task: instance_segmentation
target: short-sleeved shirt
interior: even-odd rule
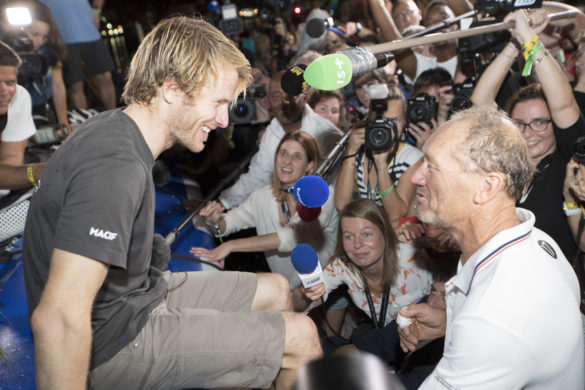
[[[456,276],[446,283],[447,322],[443,357],[433,372],[422,385],[421,389],[487,388],[500,389],[584,389],[584,352],[581,316],[579,309],[580,299],[579,286],[575,274],[558,246],[547,234],[534,227],[534,215],[527,210],[517,209],[519,224],[498,233],[479,249],[460,267]]]
[[[8,107],[7,114],[7,119],[5,128],[1,129],[0,142],[19,142],[27,139],[36,133],[36,128],[33,121],[30,95],[24,87],[17,85],[16,88],[16,92]]]
[[[429,293],[432,280],[430,272],[418,264],[417,252],[411,244],[401,243],[398,250],[399,272],[391,287],[388,301],[388,305],[384,324],[386,325],[396,317],[400,308],[416,302]],[[372,317],[368,304],[363,279],[344,263],[341,259],[337,258],[324,268],[323,274],[327,295],[342,284],[347,285],[349,294],[355,305],[365,312],[368,316]],[[377,319],[380,317],[382,296],[372,295],[372,299]],[[311,307],[316,306],[319,301],[314,301]]]
[[[32,198],[25,229],[23,261],[26,287],[30,316],[38,304],[48,276],[51,259],[54,248],[84,256],[107,264],[109,268],[105,281],[97,293],[92,310],[92,369],[108,360],[135,338],[146,322],[150,311],[162,300],[167,288],[160,272],[150,266],[154,220],[154,187],[152,176],[153,156],[135,122],[120,110],[103,113],[90,119],[65,142],[52,157],[42,175],[39,186]]]

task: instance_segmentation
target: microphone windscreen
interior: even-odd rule
[[[159,270],[164,271],[168,269],[168,264],[171,259],[171,250],[169,245],[166,241],[164,237],[159,234],[155,233],[153,236],[153,242],[151,256],[151,265]]]
[[[325,204],[329,197],[329,188],[325,180],[318,176],[309,175],[303,177],[296,182],[293,188],[293,194],[298,203],[304,206],[312,208],[320,207]]]
[[[154,165],[152,169],[153,181],[156,187],[163,187],[169,183],[171,175],[170,171],[166,164],[160,160],[156,160]]]
[[[350,59],[344,54],[337,53],[326,55],[312,62],[305,71],[304,76],[305,81],[312,87],[323,90],[333,90],[341,88],[348,84],[352,78],[352,65]]]
[[[298,64],[287,70],[283,75],[281,81],[281,89],[289,95],[293,96],[297,96],[306,91],[309,87],[307,83],[304,79],[304,72],[307,66],[303,64]]]
[[[326,30],[325,27],[325,22],[319,18],[315,18],[310,20],[306,23],[305,29],[308,35],[313,38],[318,38],[322,36]]]
[[[291,253],[291,260],[292,264],[296,271],[300,274],[310,274],[317,268],[318,264],[318,257],[316,252],[310,245],[305,243],[301,243],[294,248]]]
[[[312,208],[304,206],[300,203],[297,208],[297,211],[301,220],[305,222],[311,222],[316,220],[319,216],[321,212],[321,207],[318,207]]]

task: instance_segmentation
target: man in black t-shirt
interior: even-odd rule
[[[288,283],[281,275],[220,272],[162,273],[150,264],[154,223],[154,187],[151,173],[156,157],[177,142],[195,152],[202,151],[210,130],[228,125],[228,106],[251,81],[249,64],[235,46],[215,28],[200,20],[176,16],[161,22],[143,41],[133,59],[123,97],[128,105],[125,109],[106,112],[92,118],[65,141],[47,165],[30,206],[25,233],[23,260],[31,326],[34,336],[38,388],[83,388],[86,384],[96,389],[268,387],[275,380],[277,388],[290,388],[299,366],[321,355],[316,329],[308,317],[288,312],[292,308]]]

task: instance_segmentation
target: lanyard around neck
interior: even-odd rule
[[[364,284],[364,290],[368,304],[371,315],[372,321],[374,325],[374,328],[382,328],[384,327],[387,310],[389,295],[389,289],[386,290],[383,295],[380,310],[380,317],[378,318],[376,314],[375,309],[370,291],[365,278],[361,278]]]

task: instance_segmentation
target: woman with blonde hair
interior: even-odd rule
[[[334,207],[331,194],[328,201],[322,206],[320,215],[314,221],[303,221],[297,212],[298,205],[292,193],[287,191],[302,177],[314,173],[319,163],[321,156],[317,142],[314,137],[302,130],[285,134],[277,148],[274,167],[270,184],[255,191],[239,206],[223,214],[224,208],[219,202],[212,201],[201,210],[200,215],[215,227],[217,234],[221,237],[246,228],[255,227],[257,231],[257,236],[226,241],[212,250],[194,246],[190,252],[201,259],[211,261],[221,261],[232,252],[249,252],[264,251],[267,262],[272,272],[280,273],[286,277],[293,288],[299,285],[300,280],[290,261],[290,252],[299,243],[309,243],[317,253],[323,265],[333,252],[337,222],[337,213]]]

